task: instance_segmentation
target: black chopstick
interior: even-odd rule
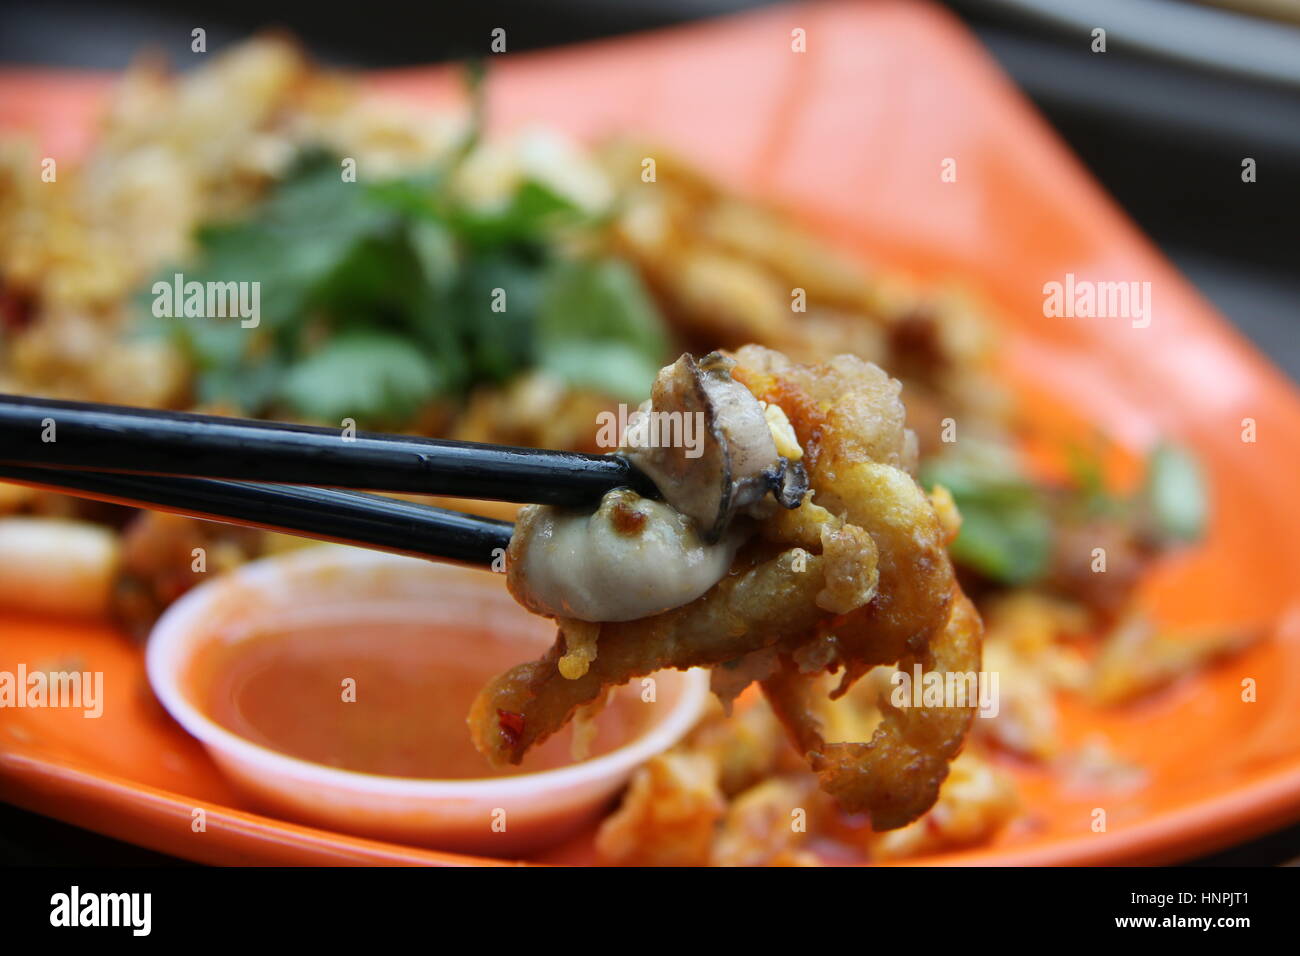
[[[274,485],[195,478],[143,476],[0,464],[0,480],[131,506],[147,508],[420,557],[489,566],[500,558],[511,537],[512,523],[363,493],[289,485]]]
[[[145,409],[0,395],[0,461],[46,468],[71,468],[90,471],[205,477],[572,506],[589,505],[614,488],[630,487],[647,496],[659,496],[652,483],[623,457],[430,439],[328,428]]]

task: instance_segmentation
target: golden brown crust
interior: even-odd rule
[[[949,531],[912,475],[916,458],[915,437],[907,430],[899,383],[875,366],[847,355],[816,366],[796,366],[778,353],[751,345],[738,350],[732,375],[761,400],[784,410],[802,448],[812,494],[796,512],[779,511],[761,522],[758,537],[738,558],[733,572],[693,603],[638,621],[600,624],[596,656],[583,676],[566,680],[557,666],[567,653],[563,636],[542,660],[518,667],[493,681],[479,696],[469,718],[476,745],[494,763],[517,763],[529,747],[556,731],[603,688],[666,668],[729,665],[728,679],[714,682],[730,698],[757,676],[794,743],[819,773],[821,786],[852,812],[869,812],[877,830],[901,826],[928,810],[971,722],[969,707],[890,710],[869,743],[826,742],[816,716],[820,672],[840,672],[839,696],[872,667],[895,663],[928,669],[978,671],[981,628],[977,614],[958,589],[945,548]]]
[[[770,703],[798,747],[807,753],[824,789],[848,812],[870,814],[873,830],[892,829],[913,821],[933,805],[949,766],[964,741],[973,716],[973,700],[970,706],[952,706],[892,707],[886,699],[879,702],[884,716],[869,742],[825,742],[809,678],[788,667],[762,684]],[[909,673],[919,663],[924,673],[974,673],[979,670],[982,627],[976,610],[959,591],[946,628],[923,652],[902,658],[900,668]]]
[[[909,473],[915,462],[915,447],[906,428],[898,383],[876,367],[847,355],[818,366],[796,366],[774,351],[748,345],[737,352],[734,374],[761,399],[783,407],[805,452],[804,460],[816,503],[837,520],[867,531],[875,545],[878,582],[872,601],[833,622],[825,631],[834,634],[838,661],[845,669],[837,697],[872,666],[894,662],[910,649],[918,651],[947,619],[955,578],[946,551],[946,532],[927,496]],[[806,530],[792,525],[796,540],[806,540]]]
[[[598,655],[581,678],[565,679],[557,665],[565,650],[561,640],[540,660],[515,667],[497,678],[481,691],[471,710],[469,721],[476,747],[495,765],[518,763],[529,748],[559,730],[578,707],[596,698],[603,688],[668,668],[683,669],[721,664],[815,626],[824,613],[814,601],[825,584],[821,559],[795,549],[728,577],[696,601],[649,618],[600,624]]]

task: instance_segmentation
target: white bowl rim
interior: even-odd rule
[[[316,567],[345,567],[420,560],[379,552],[333,547],[314,547],[256,560],[195,587],[169,606],[153,627],[146,650],[146,673],[156,696],[174,719],[204,746],[227,753],[270,774],[355,793],[418,799],[481,800],[490,797],[537,797],[543,790],[558,791],[614,780],[677,743],[699,720],[709,693],[709,676],[707,670],[695,668],[680,675],[684,686],[667,714],[638,736],[607,753],[568,766],[501,777],[450,779],[402,778],[336,768],[284,754],[243,737],[219,725],[188,700],[179,688],[183,665],[192,658],[191,640],[197,622],[214,596],[234,582],[250,583],[288,572],[304,571]]]

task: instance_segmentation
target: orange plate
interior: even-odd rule
[[[1118,754],[1147,768],[1148,784],[1132,792],[1078,793],[1044,773],[1020,772],[1030,819],[988,846],[924,861],[975,864],[1161,862],[1200,854],[1300,818],[1300,514],[1291,503],[1300,451],[1300,400],[1284,378],[1207,305],[1138,232],[952,17],[931,5],[887,2],[779,8],[693,27],[499,61],[489,83],[494,124],[504,129],[536,121],[588,138],[625,130],[689,156],[730,187],[775,200],[851,251],[926,279],[953,276],[988,300],[1004,329],[1006,366],[1032,425],[1053,435],[1089,422],[1132,450],[1166,434],[1191,444],[1208,465],[1213,485],[1213,524],[1206,544],[1154,572],[1143,596],[1172,623],[1264,623],[1272,639],[1238,660],[1133,708],[1102,714],[1066,707],[1064,732],[1070,745],[1102,732]],[[106,672],[107,706],[101,720],[50,710],[7,710],[0,733],[0,799],[171,854],[211,863],[481,863],[486,861],[375,842],[286,823],[250,812],[205,756],[152,702],[138,653],[108,629],[38,619],[0,622],[0,670],[76,658],[80,667]],[[31,128],[54,156],[67,156],[84,144],[108,79],[94,74],[0,72],[0,125]],[[1069,271],[1082,278],[1151,281],[1153,322],[1142,330],[1121,319],[1044,319],[1042,286]],[[374,91],[440,106],[457,100],[457,78],[441,67],[375,74]],[[589,838],[547,855],[551,862],[591,861]],[[1242,703],[1239,683],[1248,676],[1258,681],[1258,703]],[[1092,810],[1108,810],[1108,832],[1091,832]],[[1242,443],[1242,418],[1257,421],[1258,442]],[[791,30],[806,30],[807,53],[791,52]],[[957,182],[940,181],[940,163],[957,160]],[[192,832],[192,810],[206,809],[206,832]]]

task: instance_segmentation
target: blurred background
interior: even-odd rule
[[[951,0],[946,4],[971,30],[1125,209],[1211,301],[1295,379],[1300,379],[1300,254],[1295,213],[1300,210],[1300,2],[1282,0]],[[500,0],[470,5],[369,0],[363,5],[225,0],[222,4],[99,2],[88,0],[7,0],[0,8],[0,64],[120,70],[142,49],[157,49],[182,64],[188,61],[189,30],[203,26],[215,51],[264,27],[281,26],[293,31],[318,60],[344,67],[388,67],[457,59],[481,52],[493,27],[507,26],[512,53],[737,13],[764,4],[759,0]],[[0,805],[0,863],[168,863],[169,859]],[[1214,864],[1271,864],[1300,856],[1300,828],[1199,861]],[[1258,182],[1246,186],[1239,177],[1244,156],[1257,160]],[[1091,32],[1098,25],[1107,29],[1105,56],[1090,52]]]
[[[1300,245],[1295,225],[1300,203],[1300,3],[1289,0],[948,0],[947,4],[967,25],[1129,213],[1208,298],[1294,378],[1300,378]],[[398,66],[460,58],[481,52],[492,27],[508,25],[511,51],[535,49],[730,14],[767,4],[762,0],[497,0],[472,4],[412,4],[395,0],[370,0],[361,8],[301,2],[229,0],[220,4],[100,2],[93,0],[7,0],[0,12],[0,62],[120,70],[143,48],[159,49],[181,64],[188,61],[189,30],[203,25],[213,51],[266,26],[284,26],[303,39],[316,58],[346,68]],[[1243,156],[1258,163],[1258,182],[1247,186],[1239,180]],[[1091,31],[1097,25],[1107,29],[1105,56],[1090,52]]]

